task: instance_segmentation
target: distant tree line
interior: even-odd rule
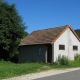
[[[75,31],[79,37],[80,39],[80,29],[76,29]]]

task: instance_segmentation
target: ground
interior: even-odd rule
[[[64,73],[72,71],[79,70],[80,68],[71,68],[69,69],[56,69],[44,71],[42,72],[29,74],[20,76],[7,79],[2,79],[5,80],[31,80],[43,77],[54,75],[62,73]]]

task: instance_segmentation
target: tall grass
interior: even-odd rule
[[[19,64],[15,64],[10,62],[0,61],[0,80],[3,78],[6,78],[15,76],[22,75],[30,73],[37,72],[38,70],[38,69],[42,68],[43,64],[37,63],[27,63]]]
[[[59,55],[57,61],[52,64],[52,67],[55,68],[67,68],[80,67],[80,54],[76,54],[74,58],[74,60],[69,60],[67,56],[63,55],[61,55],[63,56]]]
[[[18,76],[31,73],[35,72],[44,71],[42,70],[56,69],[72,68],[75,67],[80,67],[80,61],[76,59],[74,61],[68,60],[64,55],[63,57],[59,57],[58,62],[58,63],[45,64],[43,63],[20,63],[22,64],[17,63],[17,64],[7,61],[8,62],[4,61],[0,61],[0,80],[6,78],[15,77],[13,76]]]
[[[74,60],[80,61],[80,54],[76,53],[74,56]]]

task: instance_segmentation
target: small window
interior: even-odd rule
[[[78,50],[78,46],[73,46],[73,50]]]
[[[41,55],[41,48],[39,48],[38,55]]]
[[[65,45],[59,45],[59,50],[65,50]]]

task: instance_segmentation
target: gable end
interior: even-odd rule
[[[79,41],[80,43],[80,39],[76,33],[72,28],[72,27],[68,25],[56,38],[50,43],[53,44],[64,32],[69,28]]]

